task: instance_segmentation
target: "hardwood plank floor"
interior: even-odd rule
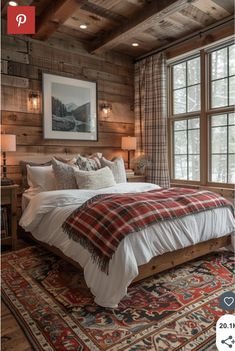
[[[1,351],[34,351],[31,345],[26,337],[17,321],[13,315],[4,302],[1,302]],[[22,240],[18,240],[17,245],[17,250],[28,246],[29,244]],[[5,251],[3,247],[2,254],[11,250],[7,247]]]
[[[29,342],[25,336],[21,328],[9,309],[8,309],[6,305],[2,302],[1,305],[1,350],[4,351],[33,351],[33,349]]]

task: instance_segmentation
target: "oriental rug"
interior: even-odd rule
[[[83,274],[71,265],[58,257],[39,247],[32,246],[24,249],[2,255],[2,298],[15,316],[35,350],[57,351],[132,351],[209,350],[214,349],[215,341],[215,324],[219,317],[225,313],[219,306],[219,298],[222,293],[233,289],[233,278],[234,258],[233,254],[226,251],[218,252],[190,262],[132,285],[128,290],[128,294],[120,303],[117,309],[102,308],[93,302],[93,298],[83,279]]]

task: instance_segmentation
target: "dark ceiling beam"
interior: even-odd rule
[[[122,23],[126,21],[126,17],[123,16],[110,10],[90,2],[86,2],[81,8],[86,11],[90,13],[101,17],[105,19],[107,19],[115,23],[119,23],[118,24]]]
[[[164,0],[158,1],[154,0],[145,6],[134,18],[127,21],[126,23],[97,41],[90,50],[91,53],[102,53],[106,51],[114,48],[120,44],[125,43],[131,38],[132,38],[140,32],[142,32],[151,26],[151,24],[154,26],[162,21],[166,17],[175,12],[183,9],[190,3],[194,2],[196,0]]]
[[[36,33],[32,37],[35,39],[43,40],[47,40],[59,27],[61,25],[77,10],[88,1],[86,0],[50,0],[36,21]]]

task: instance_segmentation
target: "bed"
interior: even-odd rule
[[[47,191],[31,196],[27,192],[23,196],[24,209],[20,224],[26,232],[30,232],[34,239],[79,267],[83,267],[85,280],[92,293],[97,304],[104,307],[115,308],[126,294],[128,286],[133,282],[169,268],[227,245],[233,240],[235,225],[235,221],[230,209],[226,207],[210,210],[164,222],[159,222],[136,233],[129,234],[120,244],[109,264],[109,275],[101,271],[91,258],[91,254],[78,243],[69,238],[62,229],[62,224],[71,213],[89,199],[98,194],[143,192],[160,188],[156,185],[147,183],[120,183],[112,187],[98,190],[63,190]]]

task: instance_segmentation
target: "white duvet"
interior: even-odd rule
[[[120,301],[127,293],[127,288],[131,282],[138,274],[138,266],[149,262],[152,257],[159,255],[214,238],[220,237],[233,232],[235,228],[235,221],[229,208],[221,208],[207,211],[181,218],[157,223],[137,233],[133,233],[127,236],[120,244],[109,265],[109,276],[102,272],[92,260],[90,253],[79,244],[68,237],[63,231],[61,227],[66,218],[77,208],[90,198],[98,194],[105,193],[118,193],[141,192],[159,188],[155,185],[146,183],[122,183],[113,187],[97,190],[62,190],[42,192],[32,197],[21,218],[20,225],[27,231],[31,232],[36,239],[58,248],[67,256],[78,262],[84,269],[84,276],[87,284],[95,298],[95,302],[99,305],[106,307],[116,307]]]

